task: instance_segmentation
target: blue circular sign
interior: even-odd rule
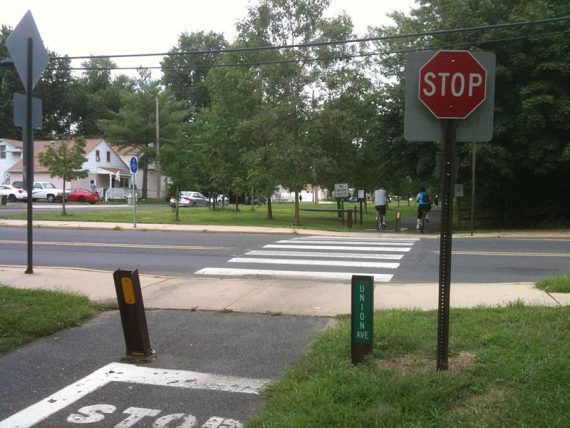
[[[135,174],[138,170],[138,161],[137,157],[131,157],[130,162],[130,169],[131,173]]]

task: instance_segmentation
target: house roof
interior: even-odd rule
[[[55,141],[37,140],[34,143],[34,171],[39,173],[44,172],[49,172],[48,168],[40,165],[38,158],[39,154],[45,151],[48,146],[56,142]],[[86,144],[85,151],[86,155],[96,148],[100,143],[105,142],[105,140],[101,139],[86,139]],[[8,169],[9,172],[16,173],[23,172],[23,160],[21,159],[13,165]],[[3,140],[6,141],[10,141],[10,143],[16,146],[18,145],[13,143],[19,143],[19,147],[22,147],[23,143],[21,141],[13,140]],[[112,146],[108,145],[114,150],[115,150]]]
[[[15,147],[19,148],[23,148],[23,142],[18,140],[14,140],[2,138],[0,141],[4,143],[9,144]]]

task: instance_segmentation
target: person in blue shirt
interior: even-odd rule
[[[422,186],[419,192],[416,197],[416,201],[418,204],[418,211],[416,223],[416,230],[420,230],[420,220],[425,212],[425,223],[429,222],[429,212],[431,209],[431,200],[429,194],[426,190],[426,186]]]

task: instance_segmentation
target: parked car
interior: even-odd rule
[[[45,199],[49,202],[61,201],[63,194],[63,189],[57,188],[53,183],[49,182],[34,182],[32,190],[32,200]],[[24,185],[23,181],[16,181],[11,184],[17,188],[24,189]],[[70,193],[66,190],[66,196]]]
[[[27,200],[27,192],[20,188],[15,187],[11,185],[0,185],[0,196],[7,196],[8,202],[12,202],[21,201]]]
[[[178,203],[179,207],[189,207],[204,206],[208,206],[208,199],[204,195],[199,192],[193,191],[180,191],[180,197]],[[170,207],[176,207],[176,198],[173,196],[170,200]]]
[[[49,182],[34,182],[33,185],[32,197],[34,200],[39,199],[45,199],[49,202],[61,201],[63,197],[64,193],[63,189],[56,187],[53,183]],[[66,192],[66,196],[69,194]]]
[[[216,204],[222,204],[226,205],[229,204],[229,197],[226,195],[221,194],[217,194],[216,201],[215,199]],[[213,201],[213,198],[210,198],[210,203],[214,202]]]
[[[253,200],[253,204],[255,205],[259,205],[266,204],[267,201],[265,197],[254,197]],[[251,205],[252,200],[251,197],[247,196],[244,199],[244,204],[247,205]]]
[[[102,199],[97,191],[91,191],[81,188],[73,188],[69,190],[69,194],[67,198],[68,201],[79,202],[87,202],[90,204],[94,204]]]

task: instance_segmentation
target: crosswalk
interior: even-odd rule
[[[206,267],[194,273],[198,275],[225,277],[266,277],[339,281],[350,281],[352,275],[372,275],[376,282],[388,282],[393,278],[395,270],[399,268],[402,258],[411,251],[418,238],[365,238],[322,236],[292,238],[265,245],[262,249],[251,250],[239,256],[227,260],[228,267]]]

